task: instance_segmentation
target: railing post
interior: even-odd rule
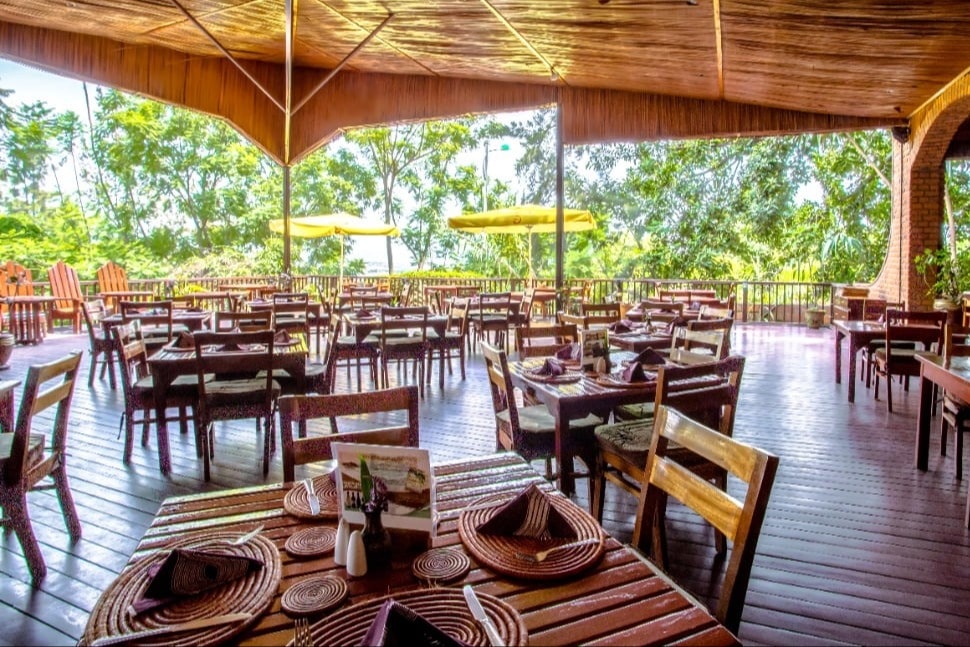
[[[741,302],[742,322],[747,323],[748,319],[748,282],[742,283],[741,298]]]

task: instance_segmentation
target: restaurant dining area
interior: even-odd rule
[[[710,303],[691,313],[670,294],[609,315],[605,304],[551,317],[541,305],[517,321],[504,295],[428,291],[446,310],[388,300],[327,308],[331,321],[286,321],[293,307],[265,316],[251,286],[237,287],[248,305],[219,332],[219,312],[193,305],[204,323],[159,329],[158,320],[103,319],[117,355],[93,360],[94,338],[60,323],[38,344],[19,344],[2,374],[4,433],[22,423],[22,402],[42,371],[68,381],[66,419],[56,416],[58,387],[37,397],[31,434],[46,434],[46,451],[60,456],[50,473],[69,490],[69,506],[59,489],[29,491],[26,506],[45,574],[34,577],[16,532],[3,532],[0,550],[4,607],[0,642],[26,645],[193,644],[393,644],[382,640],[460,640],[467,644],[961,644],[970,620],[970,535],[965,518],[968,491],[957,471],[963,448],[959,430],[942,450],[940,424],[945,411],[916,372],[908,388],[903,377],[877,391],[861,362],[870,360],[846,330],[888,328],[877,320],[835,321],[817,329],[794,323],[740,322]],[[409,479],[430,469],[426,521],[405,517],[395,485],[377,508],[388,532],[382,549],[362,542],[371,522],[355,488],[370,480],[356,443],[392,446],[410,459]],[[707,465],[726,467],[728,499],[699,505],[712,516],[729,541],[723,554],[714,527],[692,509],[721,479]],[[138,352],[156,386],[150,400],[136,398],[138,369],[121,370]],[[608,340],[609,352],[587,358],[579,341]],[[367,459],[375,476],[396,460],[379,454]],[[523,533],[526,506],[541,519],[537,533]],[[223,574],[222,580],[190,575],[201,562]],[[459,337],[455,348],[431,350],[451,333]],[[479,601],[488,622],[479,622],[470,595]],[[689,447],[714,464],[683,458]],[[647,446],[629,444],[639,428]],[[717,452],[734,441],[723,464]]]

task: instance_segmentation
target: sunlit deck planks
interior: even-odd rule
[[[747,356],[735,436],[779,454],[781,464],[756,558],[740,635],[749,644],[963,644],[970,624],[970,534],[962,525],[966,486],[954,480],[952,457],[939,457],[939,434],[933,433],[929,471],[921,473],[912,466],[918,389],[897,398],[893,415],[862,386],[853,405],[846,402],[846,384],[833,384],[832,330],[750,325],[735,328],[733,348]],[[69,544],[56,500],[48,493],[31,494],[31,511],[50,572],[42,587],[33,591],[14,535],[0,535],[0,605],[0,642],[7,644],[74,644],[99,593],[123,567],[161,502],[167,495],[261,483],[255,428],[246,421],[219,430],[212,483],[204,484],[191,438],[172,433],[173,475],[165,479],[158,473],[154,439],[147,449],[137,445],[131,467],[122,466],[118,427],[122,394],[109,390],[107,380],[87,389],[85,372],[77,388],[72,412],[70,474],[85,537],[76,547]],[[470,357],[468,380],[446,375],[444,392],[434,379],[421,410],[421,441],[439,461],[494,449],[491,407],[480,355]],[[710,585],[709,567],[713,554],[710,529],[673,510],[671,529],[672,575],[702,598]],[[16,349],[11,369],[0,374],[3,379],[22,376],[25,364],[87,346],[86,336],[54,335],[37,347]],[[609,489],[605,525],[618,539],[628,540],[633,527],[633,498]],[[280,457],[276,457],[267,482],[282,480]],[[579,482],[580,498],[585,503],[585,483]]]

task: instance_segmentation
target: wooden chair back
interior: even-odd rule
[[[349,442],[417,447],[419,443],[419,399],[417,386],[405,386],[371,392],[329,395],[284,395],[278,401],[283,451],[283,466],[284,480],[290,482],[295,480],[295,466],[333,458],[332,442]],[[406,423],[375,426],[360,428],[361,422],[355,418],[355,428],[351,431],[294,437],[293,423],[301,424],[313,419],[336,418],[369,414],[368,423],[385,419],[384,414],[403,410],[407,412]]]
[[[619,303],[584,303],[580,304],[580,312],[585,318],[585,329],[607,327],[621,319]]]
[[[310,334],[310,324],[308,310],[308,300],[285,300],[275,301],[275,294],[272,306],[272,327],[276,330],[285,330],[303,333],[309,344]]]
[[[81,536],[81,527],[75,508],[67,476],[66,466],[69,414],[81,358],[79,351],[53,361],[29,367],[21,400],[17,421],[13,433],[0,434],[0,443],[8,444],[9,451],[2,452],[6,457],[0,461],[0,500],[4,513],[0,525],[13,529],[20,543],[35,585],[45,578],[47,570],[39,544],[33,531],[27,507],[27,491],[54,488],[72,541],[78,541]],[[53,426],[49,448],[45,448],[45,435],[35,433],[41,422],[52,420]],[[52,408],[56,409],[52,415],[38,415]],[[49,476],[53,483],[41,483]]]
[[[95,299],[94,300],[82,302],[81,309],[89,339],[90,366],[88,380],[89,387],[93,386],[97,363],[102,363],[101,379],[108,371],[111,388],[115,387],[113,342],[102,324],[103,319],[109,315],[103,299]]]
[[[230,332],[234,330],[245,331],[264,330],[273,328],[272,322],[273,314],[271,309],[249,312],[235,311],[218,311],[214,313],[214,331],[219,332]]]
[[[137,301],[119,300],[119,310],[121,314],[123,323],[128,324],[134,321],[138,321],[149,348],[154,349],[170,342],[174,335],[174,305],[171,300],[163,301]]]
[[[75,269],[69,266],[62,261],[58,261],[48,269],[48,277],[51,295],[58,298],[53,304],[52,315],[55,319],[65,318],[70,320],[74,333],[79,333],[81,324],[81,305],[83,298],[79,277]]]
[[[497,446],[509,450],[515,450],[522,433],[516,403],[514,386],[512,382],[506,352],[484,341],[481,345],[492,396],[493,410],[496,416]],[[499,416],[503,416],[503,421],[499,421]],[[508,424],[503,423],[507,416]]]
[[[550,356],[566,344],[578,342],[578,327],[574,324],[558,324],[550,326],[521,326],[516,329],[516,349],[520,359],[531,357]]]
[[[97,270],[97,277],[100,293],[111,292],[125,292],[129,291],[129,284],[125,269],[112,261],[108,261]]]
[[[885,333],[887,365],[892,369],[894,365],[894,342],[906,341],[915,342],[922,345],[923,350],[938,352],[942,351],[944,339],[944,329],[947,319],[947,313],[940,311],[920,311],[893,309],[887,309]],[[914,374],[919,374],[917,362],[917,370]],[[908,354],[907,359],[912,355]]]
[[[698,319],[701,320],[724,319],[729,319],[733,320],[734,316],[734,309],[727,307],[723,307],[711,305],[702,305],[699,311]]]
[[[684,303],[680,302],[648,299],[640,302],[638,309],[642,314],[643,321],[651,323],[668,323],[683,316]]]
[[[725,573],[715,614],[718,620],[733,632],[737,633],[743,611],[751,569],[778,465],[778,458],[772,454],[733,439],[664,405],[660,405],[656,411],[654,433],[646,468],[646,481],[642,490],[633,543],[660,564],[666,565],[665,509],[668,497],[672,497],[696,512],[731,541],[732,548]],[[668,455],[673,447],[681,447],[712,462],[744,484],[746,491],[739,501],[714,484],[689,470]]]

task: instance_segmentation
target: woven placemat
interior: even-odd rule
[[[468,645],[485,647],[490,644],[484,632],[471,615],[460,589],[438,588],[407,592],[370,600],[356,604],[313,624],[311,628],[314,645],[361,645],[367,631],[386,599],[392,599],[416,612],[450,636]],[[506,645],[512,647],[527,645],[528,634],[525,626],[517,611],[507,603],[490,595],[478,593],[479,600]],[[296,647],[292,640],[288,646]]]
[[[530,380],[543,383],[558,384],[562,384],[578,382],[582,379],[582,374],[578,372],[568,372],[558,375],[547,375],[539,374],[533,371],[525,371],[524,376]]]
[[[534,580],[548,580],[562,578],[578,574],[596,565],[605,552],[603,534],[599,525],[591,515],[568,499],[559,495],[549,495],[550,502],[564,517],[576,532],[576,539],[542,540],[533,538],[479,533],[477,527],[489,520],[501,506],[515,497],[518,493],[505,493],[481,498],[467,507],[459,517],[458,529],[462,542],[476,560],[498,572],[516,578]],[[531,555],[560,544],[571,544],[575,542],[583,542],[552,552],[543,562],[534,562],[521,554]]]
[[[465,553],[453,548],[434,548],[419,555],[412,563],[412,572],[417,578],[430,583],[440,583],[449,582],[464,576],[470,569],[470,560]]]
[[[332,519],[337,518],[339,509],[338,491],[330,473],[312,478],[314,489],[320,501],[320,514],[315,516],[311,514],[306,490],[300,482],[285,495],[283,505],[286,512],[296,517],[304,519]]]
[[[636,389],[640,389],[656,387],[656,376],[654,379],[641,382],[626,382],[621,379],[612,376],[604,375],[598,375],[594,381],[599,385],[613,388]]]
[[[163,549],[135,563],[110,584],[92,610],[81,642],[85,645],[96,638],[170,626],[196,619],[232,613],[252,613],[251,619],[243,622],[200,629],[186,633],[165,635],[141,641],[142,645],[211,646],[226,643],[259,621],[260,616],[269,609],[278,590],[282,569],[279,552],[271,540],[259,534],[242,545],[229,544],[240,536],[237,531],[210,531],[175,539]],[[249,557],[262,561],[264,566],[258,570],[213,589],[177,600],[134,616],[129,607],[146,591],[151,579],[149,568],[164,561],[174,548],[203,549],[210,552]]]
[[[298,617],[309,616],[324,613],[340,605],[348,597],[348,587],[344,579],[332,576],[316,576],[301,580],[285,591],[281,598],[281,607],[286,614],[292,617]]]
[[[334,550],[336,538],[336,529],[328,526],[317,526],[299,531],[290,536],[283,547],[289,556],[296,557],[310,557],[325,554]]]

